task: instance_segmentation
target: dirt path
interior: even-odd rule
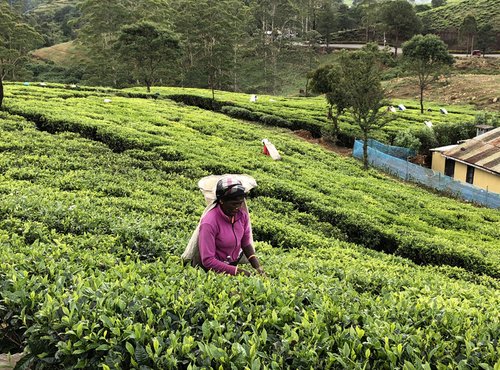
[[[332,151],[342,156],[348,157],[352,155],[352,148],[342,147],[344,146],[338,146],[326,141],[322,138],[314,138],[309,131],[305,130],[297,130],[292,132],[297,136],[309,142],[310,143],[317,144],[330,151]]]

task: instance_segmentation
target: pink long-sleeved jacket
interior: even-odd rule
[[[250,244],[250,237],[249,216],[246,210],[240,209],[238,213],[233,217],[226,216],[218,204],[202,218],[200,227],[198,242],[202,264],[205,268],[219,272],[235,275],[237,271],[237,267],[229,264],[237,261],[241,252],[241,248]]]

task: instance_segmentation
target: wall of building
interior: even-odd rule
[[[484,189],[486,189],[491,192],[500,193],[500,175],[491,174],[491,173],[483,171],[477,168],[475,168],[473,184],[475,186]],[[433,152],[432,157],[432,169],[435,171],[440,172],[444,174],[445,170],[445,162],[446,158],[439,152]],[[466,181],[467,167],[468,166],[460,162],[455,162],[454,179],[461,181],[465,183]]]
[[[454,179],[464,182],[466,182],[467,166],[465,164],[458,162],[455,161],[455,168],[454,175]],[[477,173],[477,168],[476,171]]]
[[[500,176],[496,175],[480,170],[476,168],[475,171],[473,185],[481,188],[486,189],[491,192],[500,193]]]
[[[435,171],[439,172],[444,173],[445,165],[445,157],[439,152],[433,152],[432,157],[432,169]]]

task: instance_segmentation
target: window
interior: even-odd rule
[[[472,184],[473,184],[474,178],[474,176],[475,168],[471,166],[467,166],[466,182]]]
[[[447,158],[446,157],[445,164],[445,175],[448,176],[452,177],[454,176],[455,166],[455,161],[451,159]]]

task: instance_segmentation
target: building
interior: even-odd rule
[[[475,137],[460,144],[431,149],[432,153],[432,169],[460,181],[469,183],[477,187],[487,190],[491,192],[500,193],[500,127]]]

